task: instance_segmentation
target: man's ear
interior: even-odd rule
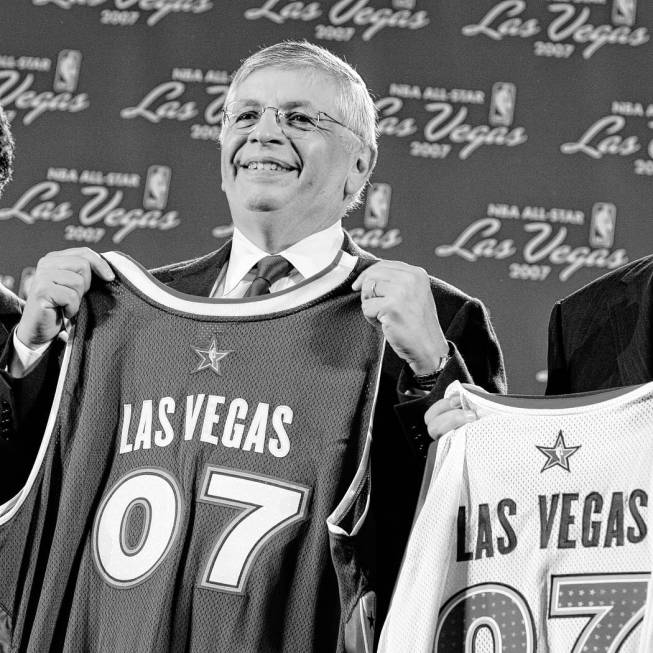
[[[346,196],[353,196],[363,187],[369,178],[376,164],[377,156],[377,150],[367,146],[361,147],[352,163],[345,185],[345,192]]]

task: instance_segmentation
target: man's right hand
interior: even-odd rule
[[[459,394],[455,394],[450,397],[443,398],[434,403],[426,412],[424,418],[427,428],[429,434],[432,439],[437,441],[441,436],[466,424],[477,420],[478,416],[475,411],[462,408]]]
[[[115,276],[110,266],[99,254],[88,248],[72,248],[47,254],[38,262],[35,274],[32,278],[30,288],[21,319],[17,327],[16,334],[21,343],[32,349],[50,342],[57,336],[63,326],[63,318],[71,319],[77,314],[83,295],[88,291],[93,273],[105,281],[112,281]]]

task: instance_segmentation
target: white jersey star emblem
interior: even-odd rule
[[[220,369],[220,361],[233,351],[231,350],[220,350],[217,344],[217,337],[213,335],[209,347],[207,348],[191,347],[201,359],[197,368],[192,372],[194,373],[209,368],[219,375],[223,375]]]
[[[580,448],[580,445],[572,447],[567,447],[561,430],[560,430],[555,443],[552,447],[548,447],[536,446],[537,449],[547,457],[547,459],[541,471],[542,472],[554,466],[559,466],[569,472],[570,470],[568,459]]]

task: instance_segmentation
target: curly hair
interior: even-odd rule
[[[15,144],[10,129],[9,121],[5,112],[0,105],[0,195],[5,186],[10,180],[13,174],[14,152]]]

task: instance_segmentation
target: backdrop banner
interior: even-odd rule
[[[304,2],[275,0],[4,0],[0,1],[0,103],[10,115],[17,144],[16,174],[0,201],[0,281],[24,297],[38,259],[48,251],[86,245],[98,251],[121,250],[149,267],[189,258],[219,247],[231,233],[228,205],[220,188],[219,137],[223,101],[233,72],[244,57],[261,47],[285,39],[307,39],[331,49],[355,66],[371,88],[380,114],[380,159],[363,204],[344,223],[356,241],[379,256],[414,263],[486,302],[505,352],[511,392],[540,394],[545,388],[547,318],[554,301],[614,268],[653,251],[653,60],[651,33],[653,5],[635,0],[522,1],[518,0],[348,0]]]

